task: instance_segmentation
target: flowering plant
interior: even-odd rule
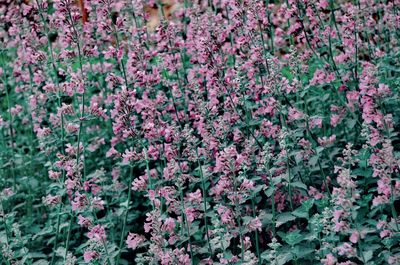
[[[0,7],[1,28],[0,33],[0,166],[0,261],[5,264],[275,264],[343,264],[400,264],[400,178],[400,99],[400,44],[400,0],[388,1],[357,0],[353,1],[315,0],[261,1],[249,0],[177,1],[73,0],[6,0]]]

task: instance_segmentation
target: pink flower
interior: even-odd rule
[[[310,82],[310,86],[311,85],[323,84],[326,77],[326,75],[322,70],[318,69],[317,69],[314,74],[313,78]]]
[[[309,195],[314,197],[314,199],[319,200],[325,197],[324,196],[324,195],[315,188],[311,186],[310,185],[309,192],[308,190]]]
[[[298,120],[304,118],[304,113],[303,113],[298,110],[294,108],[290,107],[289,110],[288,117],[289,115],[289,121],[293,121]]]
[[[87,262],[91,262],[91,261],[100,257],[99,253],[98,253],[95,251],[90,250],[86,250],[84,253],[84,261]]]
[[[185,210],[185,214],[188,222],[191,223],[195,220],[198,215],[196,209],[195,209],[192,207],[187,207]]]
[[[191,202],[201,203],[202,201],[202,194],[199,188],[198,190],[197,188],[196,192],[189,193],[187,196],[188,197],[188,201]]]
[[[105,229],[104,227],[100,225],[96,225],[89,231],[88,235],[87,235],[89,239],[96,241],[104,241],[106,240],[106,236]]]
[[[349,243],[345,243],[338,247],[337,248],[338,254],[341,256],[352,257],[356,256],[356,251]]]
[[[78,223],[80,226],[88,228],[88,227],[92,226],[92,220],[81,215],[78,215]]]
[[[388,85],[384,84],[379,84],[377,91],[380,96],[389,95],[391,94],[391,91]]]
[[[328,138],[325,136],[321,138],[318,138],[318,143],[322,146],[326,146],[332,144],[336,139],[336,135],[333,135]]]
[[[389,198],[386,196],[376,196],[373,200],[372,205],[375,207],[380,205],[389,203]]]
[[[164,221],[164,225],[162,226],[163,230],[169,233],[172,233],[174,230],[176,225],[175,224],[175,219],[174,219],[170,217],[168,218]]]
[[[87,196],[83,194],[83,195],[76,191],[74,200],[71,202],[72,206],[72,210],[75,211],[82,210],[88,205],[88,201]]]
[[[250,191],[255,188],[255,183],[253,181],[246,179],[244,179],[240,187],[240,190],[245,191]]]
[[[127,247],[133,250],[134,250],[141,244],[145,241],[145,237],[134,233],[129,233],[126,241]]]
[[[358,242],[360,234],[356,231],[353,231],[349,239],[351,243],[352,242],[354,244],[356,244]]]
[[[148,148],[148,152],[149,158],[156,159],[158,158],[159,154],[159,149],[155,147],[152,145]]]
[[[178,256],[179,264],[186,265],[190,265],[191,263],[190,256],[187,254],[179,254]]]
[[[10,109],[10,113],[14,116],[16,116],[17,115],[23,111],[23,107],[20,105],[15,105],[15,107],[13,107]]]
[[[113,147],[112,147],[107,151],[106,156],[107,158],[110,157],[114,156],[118,154],[119,154],[117,150]],[[130,158],[126,159],[129,160],[129,159]]]
[[[123,159],[123,163],[125,164],[129,164],[130,161],[134,159],[135,155],[135,152],[131,150],[126,149],[124,154],[122,155]]]
[[[38,138],[42,138],[47,136],[51,134],[51,132],[52,132],[50,128],[43,127],[45,128],[37,128],[36,133]]]
[[[57,195],[54,196],[50,195],[49,195],[44,198],[43,199],[43,203],[48,206],[53,207],[58,204],[61,200],[61,196]]]
[[[312,118],[311,120],[310,118],[309,125],[311,129],[312,129],[316,127],[321,128],[322,128],[322,119],[320,118]]]
[[[380,233],[380,237],[383,238],[388,237],[392,235],[392,232],[389,230],[382,230]]]
[[[387,226],[387,222],[383,220],[380,220],[377,224],[377,226],[376,224],[377,229],[382,229],[382,228]]]
[[[220,216],[222,224],[229,224],[233,222],[233,214],[231,210],[226,207],[221,205],[217,210],[219,216]]]
[[[341,115],[333,114],[331,117],[331,118],[330,122],[333,127],[336,127],[339,123],[341,121],[342,117]]]
[[[49,170],[48,173],[50,179],[55,180],[59,179],[60,175],[61,177],[61,172],[53,171],[54,170]]]
[[[116,167],[114,168],[113,168],[111,173],[113,180],[119,179],[118,178],[120,175],[120,168]]]
[[[92,205],[91,205],[93,209],[102,210],[104,209],[104,204],[105,204],[103,200],[102,199],[98,197],[94,197],[92,200]]]
[[[147,189],[147,176],[145,175],[146,176],[141,176],[133,181],[132,184],[132,190],[137,191],[146,191]]]
[[[360,94],[358,91],[349,91],[346,93],[346,97],[349,102],[358,102]]]
[[[326,255],[324,260],[323,258],[321,261],[323,265],[335,265],[337,261],[337,259],[330,253]]]
[[[323,9],[327,9],[329,5],[328,1],[326,0],[320,0],[318,3],[319,8]]]
[[[259,230],[261,233],[262,225],[262,224],[259,218],[257,217],[253,219],[249,222],[248,227],[251,231]]]
[[[8,198],[14,195],[15,194],[12,188],[5,188],[0,195],[5,196],[3,197]]]
[[[400,264],[400,255],[398,254],[394,256],[389,256],[388,260],[388,264],[392,265],[396,265]]]

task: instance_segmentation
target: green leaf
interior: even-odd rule
[[[303,207],[299,207],[299,208],[293,211],[292,214],[297,217],[302,218],[304,218],[308,220],[309,219],[309,215],[308,212],[304,211],[305,210],[301,208]]]
[[[38,233],[32,237],[32,240],[35,240],[37,237],[45,235],[52,234],[53,232],[53,228],[51,227],[46,227],[44,228]]]
[[[353,129],[356,124],[357,121],[354,119],[349,120],[347,122],[347,126],[349,129]]]
[[[277,264],[279,265],[283,265],[290,261],[294,258],[293,254],[289,252],[285,253],[283,253],[279,255],[278,254],[277,260]]]
[[[32,264],[33,265],[45,265],[49,264],[49,262],[43,259],[41,259],[37,261]]]
[[[308,162],[311,167],[312,167],[316,166],[318,161],[319,157],[318,155],[316,155],[312,156],[309,160],[309,162]]]
[[[260,191],[264,189],[265,185],[258,185],[258,186],[254,188],[251,192],[252,196],[254,196],[258,195]]]
[[[297,246],[296,245],[295,251],[296,249],[296,254],[297,258],[303,258],[307,256],[308,255],[313,254],[314,257],[314,253],[315,249],[316,248],[307,246],[303,243]]]
[[[363,256],[365,260],[365,262],[367,262],[371,260],[373,256],[373,251],[371,250],[367,250],[369,251],[364,251],[363,254]]]
[[[283,240],[290,245],[293,246],[299,243],[304,240],[304,238],[301,234],[299,230],[295,230],[295,231],[288,233],[283,237]]]
[[[129,201],[127,200],[125,201],[120,203],[120,207],[124,207],[122,208],[127,209],[129,204]]]
[[[328,92],[327,94],[325,94],[322,98],[322,102],[325,102],[328,98],[329,100],[330,95]]]
[[[30,252],[29,255],[30,258],[37,258],[35,259],[40,258],[44,258],[48,257],[44,254],[39,252]]]
[[[286,212],[287,213],[283,213],[277,216],[276,225],[276,227],[278,227],[290,221],[292,221],[296,219],[296,217],[290,213]]]
[[[301,206],[292,212],[293,215],[300,218],[304,218],[308,220],[309,218],[309,211],[312,207],[314,205],[314,201],[313,199],[309,199],[311,200],[304,201]]]
[[[301,189],[308,190],[307,186],[303,183],[299,181],[296,181],[291,183],[292,187],[300,188]]]
[[[270,186],[269,188],[264,191],[264,192],[267,197],[271,197],[274,191],[274,187],[272,187]]]
[[[316,153],[319,154],[323,152],[325,148],[321,146],[317,146],[319,147],[316,147]],[[317,157],[318,159],[318,156]]]
[[[269,213],[264,213],[259,216],[260,220],[262,223],[263,227],[267,225],[267,224],[271,224],[272,223],[273,215]]]

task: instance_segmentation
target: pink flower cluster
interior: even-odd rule
[[[30,0],[18,1],[6,0],[0,6],[0,98],[0,162],[0,217],[2,221],[0,249],[6,264],[46,262],[50,264],[223,264],[398,264],[400,180],[399,109],[400,1],[336,1],[318,0],[258,1],[254,0],[188,1],[168,0],[146,1],[107,0]]]

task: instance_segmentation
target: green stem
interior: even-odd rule
[[[130,176],[130,180],[128,186],[128,196],[126,206],[127,207],[125,213],[121,234],[120,238],[121,237],[119,245],[119,249],[118,254],[116,260],[116,264],[119,264],[120,257],[122,252],[122,247],[125,237],[125,233],[127,220],[129,209],[129,204],[131,200],[131,190],[132,192],[131,184],[133,180],[133,167],[131,164]]]
[[[66,262],[67,255],[69,246],[70,236],[71,235],[72,225],[74,218],[73,213],[72,215],[72,211],[71,209],[70,216],[71,216],[70,221],[68,227],[67,236],[65,244],[64,263],[65,262]]]
[[[180,199],[182,203],[181,206],[182,215],[183,219],[183,224],[185,225],[186,223],[186,227],[189,244],[190,255],[191,259],[191,263],[192,265],[194,264],[193,255],[192,244],[191,239],[191,235],[189,223],[187,219],[187,217],[185,213],[185,206],[183,192],[182,188],[179,184],[179,187]]]
[[[13,117],[11,113],[11,102],[6,80],[3,79],[2,81],[4,85],[4,89],[6,96],[7,105],[9,120],[10,141],[11,157],[12,155],[11,162],[11,173],[12,177],[13,189],[16,190],[16,183],[15,164],[15,160],[14,139]],[[5,72],[4,54],[4,50],[1,50],[2,54],[1,59],[1,65],[3,66],[4,72]],[[6,74],[5,73],[2,75],[6,76]]]
[[[117,52],[118,54],[121,47],[120,46],[120,42],[116,28],[116,26],[111,16],[111,10],[110,3],[111,2],[107,1],[108,6],[108,10],[109,16],[112,22],[111,24],[112,24],[113,33],[116,41],[117,48]],[[125,59],[121,58],[121,64],[122,72],[126,88],[127,90],[128,88],[128,82],[125,67],[124,60]],[[116,58],[117,60],[118,63],[118,58]]]
[[[240,210],[237,197],[238,198],[239,198],[237,188],[238,190],[236,177],[235,174],[232,169],[231,171],[232,177],[234,188],[233,186],[235,195],[234,197],[235,215],[239,230],[239,234],[241,246],[241,261],[243,264],[244,260],[244,248],[243,234],[243,230],[241,222],[241,217]]]
[[[207,219],[207,213],[208,215],[207,206],[207,202],[206,204],[207,198],[207,194],[205,185],[205,181],[204,176],[199,158],[197,146],[196,148],[195,146],[197,159],[200,175],[202,183],[203,195],[204,213],[204,219],[206,232],[207,242],[209,250],[211,256],[213,255],[212,252],[211,243],[210,245],[209,231]]]
[[[58,103],[58,107],[62,107],[61,94],[61,90],[59,84],[58,75],[54,57],[52,45],[50,39],[49,30],[47,26],[46,20],[44,19],[43,12],[41,8],[41,3],[37,0],[38,11],[42,21],[45,31],[47,38],[47,45],[50,56],[51,63],[54,76],[54,81],[56,85],[58,91],[57,95]],[[61,221],[62,201],[58,208],[57,215],[56,234],[51,261],[49,264],[54,265],[56,252],[58,246]],[[62,114],[61,117],[61,153],[65,156],[65,139],[64,122],[64,118]],[[65,181],[66,176],[64,169],[62,169],[62,185]]]
[[[260,246],[259,248],[259,236],[257,228],[254,232],[255,235],[256,251],[257,256],[258,260],[258,264],[261,265]],[[256,209],[255,204],[254,197],[251,198],[252,207],[253,217],[256,218]]]
[[[8,246],[10,245],[9,232],[9,231],[6,220],[5,210],[3,202],[4,201],[0,199],[2,209],[1,207],[1,209],[3,213],[3,217],[0,219],[3,220],[5,231],[6,241],[6,245]],[[7,264],[8,265],[10,265],[11,264],[9,260],[6,260]]]

